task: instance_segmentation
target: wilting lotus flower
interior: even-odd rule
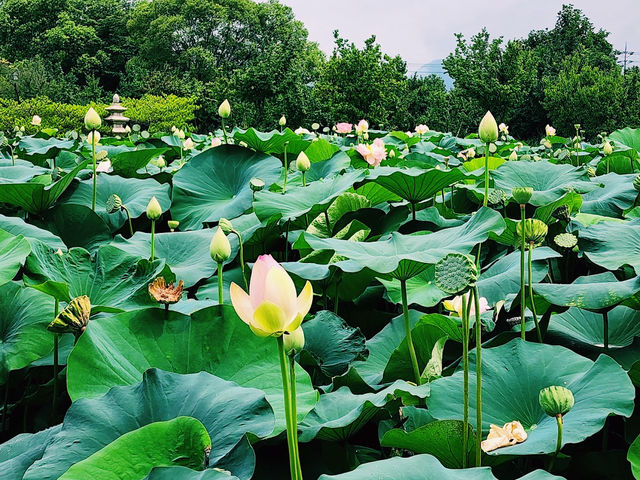
[[[556,134],[556,129],[551,126],[547,124],[545,127],[545,130],[546,136],[555,136]]]
[[[194,143],[192,139],[190,137],[183,142],[183,148],[186,150],[190,150],[194,148]]]
[[[362,119],[355,127],[355,131],[357,135],[361,135],[367,133],[369,128],[369,124],[366,120]]]
[[[387,155],[386,149],[383,140],[377,137],[372,144],[358,144],[356,147],[356,151],[361,154],[366,162],[374,167],[380,165],[381,161],[385,159]]]
[[[429,130],[428,126],[423,124],[422,124],[415,126],[415,132],[420,135],[422,135],[428,132]]]
[[[308,129],[301,127],[299,127],[293,132],[299,135],[302,134],[309,134],[311,133]]]
[[[311,282],[307,281],[300,295],[296,297],[296,291],[294,283],[286,271],[269,255],[260,255],[254,265],[250,280],[249,295],[236,284],[231,282],[230,291],[231,301],[239,317],[250,326],[251,330],[257,335],[263,337],[274,336],[278,337],[287,332],[292,332],[298,329],[311,306],[313,298],[313,292]]]
[[[448,310],[457,313],[459,317],[462,317],[462,296],[455,296],[452,300],[445,300],[442,305]],[[479,299],[480,309],[480,314],[490,310],[490,308],[487,300],[484,296]],[[475,316],[475,302],[471,302],[470,317]],[[467,301],[467,305],[470,300],[469,294],[468,293],[464,295]]]
[[[173,282],[167,285],[165,281],[164,277],[159,277],[154,280],[154,282],[148,285],[148,290],[151,297],[159,303],[167,305],[176,303],[182,298],[184,283],[181,279],[176,287]]]
[[[41,124],[41,117],[37,116],[39,115],[34,115],[32,119],[31,124],[34,126],[40,126]]]
[[[111,167],[111,161],[108,159],[103,161],[99,162],[96,168],[96,172],[101,173],[105,173],[110,171]]]
[[[336,124],[335,129],[336,133],[341,134],[347,134],[351,132],[353,127],[352,123],[340,122]]]
[[[489,452],[501,447],[513,445],[523,442],[527,439],[527,433],[519,421],[513,421],[506,424],[502,427],[492,424],[490,426],[490,432],[486,440],[482,441],[481,445],[482,451]]]
[[[221,145],[222,144],[222,140],[220,138],[216,137],[213,137],[211,141],[211,147],[216,147]]]

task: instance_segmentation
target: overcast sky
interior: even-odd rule
[[[557,13],[567,1],[555,0],[504,0],[500,1],[472,0],[280,0],[292,8],[296,17],[306,25],[311,40],[316,41],[325,52],[330,53],[333,47],[333,30],[338,29],[343,36],[361,45],[364,39],[375,34],[385,53],[401,55],[409,64],[409,70],[435,59],[443,58],[455,48],[454,33],[459,32],[471,37],[485,25],[492,36],[503,36],[507,39],[525,36],[531,29],[553,28]],[[629,45],[629,50],[639,51],[633,58],[640,63],[640,0],[577,0],[572,3],[586,14],[596,26],[611,32],[610,39],[615,48],[622,50],[626,41]]]

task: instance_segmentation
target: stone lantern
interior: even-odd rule
[[[123,115],[123,112],[127,110],[127,108],[121,105],[119,96],[116,94],[114,94],[113,99],[113,104],[106,108],[110,115],[104,119],[113,124],[112,131],[115,134],[126,134],[125,127],[129,119]]]

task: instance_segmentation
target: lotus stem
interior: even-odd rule
[[[463,359],[463,456],[462,460],[463,468],[467,467],[468,447],[469,412],[469,319],[467,307],[466,295],[462,295],[462,337]]]
[[[296,391],[295,354],[292,352],[289,356],[289,364],[290,396],[290,405],[291,411],[290,415],[293,428],[292,430],[293,442],[295,449],[296,475],[299,480],[302,480],[302,475],[298,441],[297,422],[297,400]]]
[[[5,431],[7,415],[8,404],[9,384],[9,380],[7,377],[7,380],[5,384],[3,405],[2,424],[2,430],[0,431],[4,432]]]
[[[52,424],[55,419],[56,406],[57,402],[58,390],[58,382],[59,360],[59,337],[58,333],[54,333],[53,368],[53,386],[52,409],[51,416]],[[54,320],[57,316],[59,311],[59,301],[56,297],[54,305]]]
[[[485,166],[484,179],[485,183],[484,194],[483,205],[485,208],[488,204],[488,199],[489,183],[490,179],[489,174],[489,145],[491,144],[487,142],[485,150]]]
[[[287,141],[284,145],[284,176],[283,189],[282,194],[284,195],[286,192],[287,179],[288,171],[288,166],[287,151],[288,143]]]
[[[288,369],[284,347],[284,340],[282,335],[277,337],[277,341],[283,389],[286,424],[286,430],[289,458],[291,480],[298,480],[297,470],[296,451],[293,435],[293,428],[291,412],[291,402],[290,383]]]
[[[92,209],[95,213],[96,208],[97,198],[97,169],[95,149],[96,137],[96,132],[95,128],[92,132],[91,140],[92,148],[92,157],[93,179],[93,184],[92,205]]]
[[[408,348],[415,380],[417,385],[421,385],[421,379],[415,348],[413,343],[412,336],[408,307],[406,282],[405,278],[400,280],[401,286],[402,304],[404,320],[404,324],[407,343]]]
[[[290,225],[290,221],[287,221],[286,224],[285,236],[284,255],[285,262],[289,261],[288,260],[289,243],[288,242]]]
[[[151,220],[151,254],[150,258],[152,263],[155,259],[155,220]]]
[[[604,347],[605,351],[609,351],[609,331],[608,333],[609,327],[608,317],[608,313],[605,309],[602,314],[603,318],[603,327]]]
[[[526,331],[525,312],[526,307],[525,292],[525,246],[524,223],[526,215],[525,212],[525,204],[520,204],[522,232],[521,236],[520,277],[520,290],[521,324],[521,336],[522,340],[525,340]]]
[[[302,172],[302,181],[303,187],[306,187],[306,172]]]
[[[533,290],[532,285],[532,255],[534,247],[533,242],[530,242],[528,252],[528,287],[530,303],[536,329],[539,344],[543,342],[536,311],[534,300]]]
[[[223,262],[218,262],[217,266],[218,288],[218,295],[219,303],[221,306],[224,302],[223,293]]]
[[[249,291],[249,288],[246,276],[245,270],[244,255],[244,251],[243,240],[241,234],[235,229],[231,231],[237,236],[239,243],[239,256],[242,275],[246,291]]]
[[[553,468],[556,459],[560,451],[562,445],[563,431],[563,416],[560,414],[556,415],[557,427],[557,439],[555,452],[550,461],[548,470],[551,471]]]
[[[129,228],[131,238],[134,234],[130,212],[127,207],[123,204],[121,208],[124,210],[127,216],[127,217]]]
[[[225,143],[225,144],[229,144],[228,139],[226,131],[224,118],[221,118],[222,127],[223,135]]]
[[[476,284],[473,288],[473,293],[475,305],[475,325],[476,347],[476,462],[475,467],[481,467],[481,455],[482,427],[482,361],[481,357],[482,349],[482,327],[480,307],[479,292]]]

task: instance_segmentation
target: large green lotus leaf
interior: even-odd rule
[[[339,147],[333,143],[331,143],[326,140],[322,138],[318,138],[318,139],[312,142],[304,152],[307,156],[312,164],[317,162],[321,162],[329,159],[333,157],[336,153],[340,151]]]
[[[594,214],[613,217],[620,217],[623,211],[633,205],[638,193],[633,187],[633,180],[636,174],[625,175],[621,175],[614,173],[609,174],[596,177],[592,179],[592,183],[598,186],[596,189],[583,195],[583,200],[581,212],[590,214]]]
[[[3,475],[3,480],[22,480],[23,476],[26,471],[33,463],[41,458],[46,447],[54,436],[60,431],[62,425],[58,425],[34,434],[28,433],[19,434],[8,441],[0,445],[0,470]]]
[[[632,471],[634,478],[639,479],[640,477],[640,436],[638,436],[633,442],[628,450],[627,459],[630,462]]]
[[[625,128],[616,130],[609,135],[609,138],[617,143],[620,143],[636,150],[636,152],[640,152],[640,129],[627,127]]]
[[[482,354],[483,384],[483,436],[488,433],[490,424],[502,425],[515,420],[520,421],[528,433],[528,439],[520,444],[495,450],[492,455],[534,455],[555,452],[557,429],[555,418],[547,416],[539,405],[539,391],[543,388],[554,385],[564,386],[572,391],[576,405],[564,416],[563,445],[577,443],[600,431],[610,413],[629,417],[633,410],[635,390],[626,372],[610,357],[602,355],[594,362],[563,347],[528,342],[515,339],[506,344],[484,350]],[[427,403],[431,415],[438,419],[462,419],[462,394],[463,372],[460,366],[452,376],[439,379],[431,383],[431,395]],[[470,355],[469,391],[475,391],[476,378],[475,373],[476,350],[471,350]],[[475,395],[470,400],[470,418],[475,418]]]
[[[548,224],[552,222],[553,213],[560,207],[566,206],[569,210],[569,214],[572,215],[579,211],[583,202],[582,195],[574,192],[569,192],[557,200],[547,205],[538,207],[534,213],[534,217]]]
[[[289,162],[294,163],[296,155],[305,150],[312,142],[303,140],[301,136],[295,133],[291,129],[286,128],[281,132],[274,130],[267,132],[261,132],[252,128],[245,130],[239,128],[234,130],[233,137],[236,143],[245,142],[247,146],[261,152],[272,154],[283,154],[286,148],[289,158]]]
[[[581,249],[592,262],[609,270],[616,270],[624,265],[630,265],[635,269],[636,273],[640,273],[640,222],[636,220],[631,222],[620,223],[614,222],[601,222],[581,229],[579,233],[579,241]]]
[[[69,358],[67,379],[69,395],[73,399],[100,396],[114,386],[137,383],[146,369],[154,367],[178,373],[208,372],[241,385],[263,390],[276,415],[275,435],[285,429],[285,420],[278,352],[275,339],[256,337],[246,324],[239,319],[231,306],[225,305],[206,308],[188,316],[174,312],[166,313],[160,309],[147,309],[124,313],[90,323]],[[297,367],[298,414],[301,420],[316,404],[317,395],[305,370]]]
[[[548,332],[562,336],[571,342],[575,342],[585,345],[600,347],[604,347],[604,335],[603,318],[601,314],[573,307],[560,314],[552,315],[549,323]],[[624,306],[617,306],[608,313],[608,334],[609,348],[621,348],[631,345],[635,337],[640,336],[640,312]]]
[[[24,183],[28,182],[37,176],[51,173],[51,170],[36,166],[28,162],[17,160],[15,166],[10,163],[0,163],[0,184],[7,183]]]
[[[349,156],[343,152],[340,152],[328,160],[312,163],[311,164],[311,168],[305,173],[305,180],[307,184],[323,179],[333,177],[347,169],[351,165],[351,160]],[[291,185],[302,185],[302,174],[298,171],[288,173],[287,188],[288,190]]]
[[[66,246],[59,237],[56,236],[47,230],[39,228],[26,222],[21,217],[11,217],[0,214],[0,229],[4,230],[16,236],[22,235],[31,245],[35,242],[42,242],[48,245],[50,248],[66,250]]]
[[[32,362],[48,354],[53,349],[53,336],[46,328],[53,318],[54,314],[54,301],[50,296],[35,290],[20,285],[14,282],[10,282],[0,287],[0,384],[4,384],[7,380],[9,372],[26,367]]]
[[[88,160],[85,160],[68,173],[63,176],[54,183],[47,185],[38,182],[16,183],[0,183],[0,203],[6,203],[21,208],[31,214],[38,214],[50,208],[68,187],[79,172],[86,167]]]
[[[411,431],[406,431],[399,428],[387,431],[383,436],[380,442],[381,446],[409,450],[417,454],[430,454],[434,456],[447,468],[462,468],[463,464],[462,460],[464,455],[463,441],[464,423],[458,420],[442,420],[428,423]],[[466,454],[469,459],[474,448],[474,435],[472,427],[468,424],[468,435],[469,441]]]
[[[416,304],[426,307],[430,307],[436,305],[444,298],[448,296],[438,288],[435,284],[434,278],[435,266],[431,265],[422,272],[406,281],[408,305]],[[389,279],[381,278],[376,279],[384,285],[388,297],[390,301],[396,304],[401,304],[402,300],[401,293],[401,284],[399,280],[390,278]]]
[[[256,214],[260,220],[264,221],[273,217],[280,218],[284,221],[294,220],[306,214],[312,219],[322,212],[327,209],[327,205],[336,197],[352,187],[355,182],[364,174],[360,171],[350,171],[330,179],[317,181],[309,184],[305,187],[299,186],[288,188],[285,194],[264,190],[257,193],[253,206]]]
[[[101,217],[90,208],[83,205],[65,204],[61,204],[52,209],[47,212],[45,217],[41,220],[33,221],[36,225],[50,231],[61,239],[68,248],[81,247],[93,252],[101,246],[111,240],[111,233],[109,227]]]
[[[171,210],[172,218],[181,222],[180,229],[201,229],[203,223],[217,221],[221,218],[233,218],[240,215],[251,206],[253,193],[250,188],[250,179],[257,177],[264,181],[267,188],[280,177],[282,164],[277,158],[237,146],[225,145],[209,149],[193,158],[173,176],[172,206]]]
[[[21,139],[18,146],[18,150],[28,157],[32,162],[42,165],[48,159],[55,158],[58,153],[64,150],[68,150],[73,148],[75,144],[75,140],[65,140],[53,138],[43,138],[32,136],[26,136]]]
[[[93,312],[117,312],[130,308],[153,304],[147,292],[148,285],[161,273],[165,265],[164,261],[158,259],[152,262],[127,253],[113,246],[103,246],[93,255],[81,248],[73,248],[67,253],[60,255],[42,244],[34,246],[25,264],[25,282],[35,288],[51,295],[62,301],[67,301],[82,295],[89,296]]]
[[[443,189],[465,178],[465,174],[460,169],[446,170],[442,170],[438,168],[426,169],[413,167],[409,168],[385,167],[379,167],[371,170],[364,180],[366,182],[373,181],[411,203],[415,204],[432,197]]]
[[[413,263],[428,264],[434,264],[449,253],[455,252],[468,254],[476,244],[487,239],[489,232],[500,233],[505,227],[504,221],[499,213],[489,208],[481,208],[468,222],[461,226],[443,229],[436,232],[419,235],[405,235],[395,232],[383,239],[373,242],[353,242],[346,240],[318,238],[305,233],[305,240],[315,249],[323,249],[332,250],[337,254],[349,258],[352,262],[341,262],[336,264],[346,271],[359,271],[366,267],[378,273],[392,273],[400,266],[401,261],[406,260]]]
[[[508,195],[514,187],[531,187],[534,191],[530,203],[536,206],[546,205],[557,200],[571,189],[580,193],[591,191],[598,186],[589,181],[586,171],[582,168],[577,168],[567,164],[553,164],[547,161],[532,162],[521,161],[517,162],[506,162],[493,172],[492,176],[496,187],[506,191]]]
[[[151,472],[144,480],[238,480],[238,477],[232,476],[225,472],[209,469],[200,472],[184,467],[156,467]]]
[[[0,286],[12,280],[20,269],[31,250],[29,242],[21,235],[15,236],[1,229],[0,230]]]
[[[129,211],[132,218],[136,218],[144,214],[151,198],[155,196],[163,211],[167,211],[170,206],[169,192],[170,188],[168,184],[161,184],[152,179],[140,179],[119,177],[115,175],[99,174],[97,186],[96,212],[110,227],[112,231],[118,231],[127,221],[126,213],[121,210],[111,214],[107,213],[106,206],[108,198],[113,194],[118,195]],[[91,207],[92,203],[93,188],[92,179],[80,182],[74,187],[70,188],[64,198],[64,204],[77,204]]]
[[[577,307],[588,310],[599,311],[616,305],[631,297],[640,290],[640,276],[619,282],[611,272],[600,274],[580,277],[571,284],[560,284],[538,283],[533,285],[533,290],[551,304],[560,306]]]
[[[114,174],[129,178],[141,176],[136,172],[147,166],[150,160],[159,156],[166,152],[167,148],[146,148],[138,150],[121,152],[111,158],[111,162]]]
[[[354,394],[346,387],[342,387],[332,392],[323,394],[315,407],[299,425],[300,434],[299,438],[301,442],[309,442],[316,439],[341,442],[346,440],[357,432],[370,420],[380,413],[382,408],[398,398],[399,392],[406,392],[419,398],[425,398],[429,393],[429,385],[413,386],[403,381],[398,381],[376,393]]]
[[[371,182],[361,185],[355,189],[355,192],[368,198],[372,206],[376,206],[382,204],[386,204],[386,202],[394,202],[403,200],[400,197],[380,185],[376,183]]]
[[[199,420],[185,416],[166,421],[151,423],[123,435],[87,458],[74,464],[58,480],[84,480],[90,478],[99,478],[103,480],[138,480],[149,473],[154,466],[167,466],[178,465],[200,470],[204,469],[207,451],[212,447],[208,432]]]
[[[42,457],[27,472],[23,480],[55,480],[73,464],[90,456],[126,433],[155,422],[170,420],[180,416],[188,416],[198,419],[206,428],[212,442],[209,466],[215,466],[225,462],[225,458],[241,443],[248,432],[260,438],[268,435],[273,429],[273,413],[262,392],[256,389],[244,388],[204,372],[184,375],[152,369],[143,374],[141,383],[113,388],[100,398],[76,400],[66,414],[62,429],[47,447]],[[243,469],[242,463],[237,468]]]

